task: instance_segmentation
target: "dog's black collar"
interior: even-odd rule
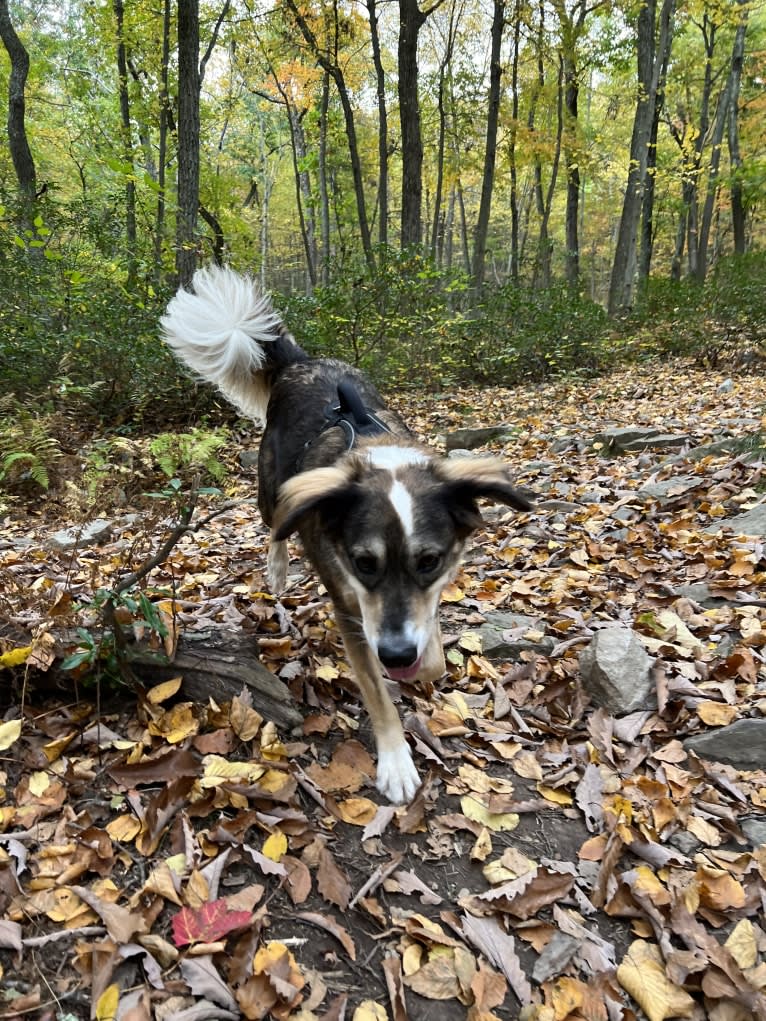
[[[349,379],[343,379],[337,384],[338,400],[326,406],[324,413],[326,421],[317,435],[305,443],[302,462],[309,448],[316,443],[326,430],[337,427],[341,428],[346,435],[347,451],[353,449],[357,442],[358,437],[374,436],[391,432],[390,428],[370,409],[365,406],[355,384]]]

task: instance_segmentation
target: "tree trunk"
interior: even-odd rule
[[[323,76],[320,106],[319,141],[319,152],[317,178],[319,198],[321,249],[320,281],[323,286],[327,286],[330,281],[331,247],[329,198],[327,171],[327,138],[329,99],[329,74],[325,71]]]
[[[17,34],[10,18],[8,0],[0,0],[0,37],[8,54],[11,65],[8,88],[8,112],[7,123],[9,148],[18,184],[24,223],[28,226],[32,225],[36,196],[36,173],[34,161],[28,141],[25,123],[25,90],[29,67],[29,54]]]
[[[516,0],[514,15],[513,49],[511,63],[511,99],[512,103],[509,150],[511,229],[511,242],[509,262],[510,279],[517,284],[520,276],[519,243],[520,228],[517,163],[516,158],[516,144],[519,110],[519,63],[521,20],[521,0]]]
[[[158,189],[155,219],[154,252],[154,276],[155,286],[159,286],[162,276],[163,249],[165,228],[167,143],[170,116],[168,81],[170,42],[171,0],[163,0],[162,52],[159,103],[158,154]]]
[[[557,96],[557,131],[548,189],[544,191],[542,179],[542,166],[538,155],[535,159],[535,176],[537,203],[540,222],[537,258],[533,274],[532,287],[550,288],[552,281],[552,247],[548,232],[548,228],[560,161],[563,127],[563,66],[560,60],[559,65]]]
[[[723,137],[733,97],[738,94],[744,58],[744,49],[749,10],[744,0],[738,0],[740,16],[734,39],[729,75],[720,96],[713,125],[706,197],[700,227],[697,269],[697,280],[704,282],[707,269],[707,256],[709,239],[717,190]]]
[[[564,139],[565,143],[565,151],[564,155],[567,174],[567,187],[565,221],[565,274],[568,287],[575,289],[579,286],[580,270],[579,235],[579,214],[580,182],[579,159],[576,149],[576,135],[578,119],[579,84],[574,49],[574,38],[566,48],[563,63],[565,125]]]
[[[502,70],[500,60],[505,11],[504,0],[494,0],[491,32],[490,82],[488,96],[488,106],[485,153],[479,211],[475,233],[473,271],[473,287],[477,294],[481,292],[484,281],[486,251],[496,159],[497,137],[501,90],[501,78]]]
[[[614,256],[609,293],[609,312],[613,315],[632,306],[635,292],[637,263],[637,245],[644,190],[646,181],[651,128],[662,71],[666,63],[672,40],[672,20],[676,0],[663,0],[657,29],[656,0],[648,0],[639,11],[637,34],[638,96],[631,140],[629,171]]]
[[[361,163],[353,111],[342,68],[335,62],[330,60],[328,56],[321,48],[308,23],[294,0],[286,0],[286,4],[320,67],[330,75],[336,85],[343,113],[351,166],[360,232],[363,250],[368,267],[374,268],[375,263],[367,214]]]
[[[385,247],[388,243],[388,129],[385,87],[386,76],[382,62],[378,28],[378,17],[376,0],[367,0],[373,57],[375,71],[378,114],[378,237],[381,247]]]
[[[729,109],[728,136],[728,143],[731,174],[730,194],[732,226],[734,242],[734,254],[743,255],[746,251],[746,216],[743,198],[743,192],[741,175],[742,169],[742,162],[739,143],[739,82]]]
[[[399,0],[400,26],[398,44],[398,94],[399,98],[402,154],[402,200],[400,244],[403,249],[421,243],[422,227],[421,223],[423,151],[419,103],[417,54],[419,32],[426,19],[418,5],[418,0]]]
[[[128,86],[128,62],[124,34],[124,5],[122,0],[112,0],[116,26],[118,85],[122,146],[122,159],[125,166],[125,223],[127,275],[126,287],[129,291],[135,288],[137,277],[136,186],[133,170],[133,155],[132,132]]]
[[[199,50],[199,0],[183,0],[178,7],[178,137],[176,267],[179,286],[189,288],[197,263],[197,216],[199,204],[199,153],[200,131],[199,99],[200,89]]]

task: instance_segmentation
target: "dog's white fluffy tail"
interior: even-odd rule
[[[269,388],[264,372],[269,366],[268,347],[285,334],[280,317],[274,310],[268,297],[261,294],[252,279],[227,268],[211,266],[197,271],[192,280],[193,292],[181,289],[170,302],[161,322],[165,340],[179,358],[204,379],[218,386],[225,396],[247,416],[260,421],[265,419]]]

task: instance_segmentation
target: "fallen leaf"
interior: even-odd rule
[[[627,953],[617,968],[617,979],[621,986],[628,992],[644,1011],[650,1021],[663,1021],[667,1018],[684,1017],[691,1016],[695,1008],[694,1000],[679,986],[670,981],[664,971],[659,950],[656,946],[643,940],[636,940],[631,945]]]

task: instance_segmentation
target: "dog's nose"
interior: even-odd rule
[[[378,644],[378,655],[381,662],[386,668],[407,668],[416,662],[418,652],[416,644],[405,640],[400,641],[385,639]]]

